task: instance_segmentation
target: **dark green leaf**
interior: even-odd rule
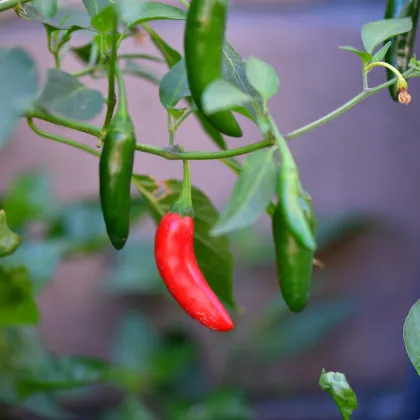
[[[114,254],[115,256],[115,262],[105,275],[104,280],[108,291],[116,293],[160,293],[166,290],[157,270],[154,255],[153,243],[129,239],[124,249]]]
[[[251,102],[253,98],[243,92],[234,85],[222,79],[218,79],[211,83],[206,89],[203,94],[202,100],[203,104],[203,108],[206,114],[212,114],[219,111],[230,110],[234,107],[244,105]]]
[[[351,52],[359,56],[364,64],[365,64],[372,60],[372,55],[369,53],[365,51],[361,51],[353,47],[349,46],[340,46],[339,48],[343,50]]]
[[[99,54],[95,54],[93,57],[93,49],[94,51],[93,43],[89,43],[78,47],[74,47],[70,49],[83,63],[89,63],[90,65],[94,65],[98,64]]]
[[[48,220],[56,209],[56,204],[53,200],[51,193],[50,177],[46,172],[40,171],[33,171],[31,172],[21,173],[18,177],[14,179],[9,189],[3,198],[2,205],[8,216],[8,222],[12,228],[17,228],[29,222],[44,220]]]
[[[321,374],[319,381],[319,384],[321,388],[332,396],[342,416],[343,420],[350,420],[352,413],[357,407],[357,398],[355,394],[348,383],[344,374],[337,372],[327,372],[323,368]]]
[[[102,110],[105,101],[100,91],[90,89],[83,84],[75,77],[69,74],[56,69],[49,69],[48,74],[47,82],[42,92],[37,100],[37,105],[48,112],[60,114],[66,117],[78,120],[89,120],[100,114]]]
[[[194,242],[195,252],[198,264],[210,286],[218,296],[221,299],[231,306],[235,305],[232,292],[233,258],[230,249],[228,236],[212,237],[209,233],[210,229],[216,221],[218,217],[218,213],[214,206],[207,196],[197,188],[192,187],[192,199],[195,216],[195,223]],[[157,224],[174,203],[180,194],[182,182],[174,180],[169,180],[164,183],[167,190],[164,196],[158,194],[161,192],[157,188],[156,181],[147,176],[135,175],[133,179],[134,184],[147,201]]]
[[[47,18],[51,18],[54,17],[57,12],[57,1],[59,0],[33,0],[32,3],[35,8],[44,16]]]
[[[20,375],[17,382],[18,392],[21,397],[25,397],[29,395],[41,392],[56,391],[65,389],[78,388],[96,383],[104,379],[109,369],[108,364],[99,360],[82,357],[48,357],[41,363]]]
[[[397,19],[385,19],[369,23],[362,26],[361,33],[362,41],[365,49],[368,53],[373,54],[374,49],[383,42],[392,37],[409,31],[412,29],[413,25],[411,18],[401,18]]]
[[[420,299],[412,307],[405,321],[404,328],[404,340],[407,352],[410,359],[418,374],[420,375]]]
[[[379,50],[375,53],[372,59],[373,62],[378,62],[382,60],[385,56],[389,49],[392,43],[392,41],[389,41]]]
[[[17,48],[8,49],[0,48],[0,141],[0,149],[3,147],[17,124],[19,119],[29,108],[32,103],[35,99],[37,91],[37,81],[36,66],[32,58],[28,53],[21,49]]]
[[[0,327],[9,327],[21,325],[34,325],[38,323],[39,317],[38,309],[32,295],[32,285],[27,271],[25,267],[16,267],[12,268],[0,267]]]
[[[277,188],[278,178],[278,169],[273,156],[275,149],[270,149],[266,150],[260,150],[249,155],[244,162],[243,169],[235,185],[230,199],[217,222],[211,230],[211,235],[217,235],[226,234],[253,224],[260,216],[264,212],[265,208],[272,198]]]
[[[279,87],[279,80],[276,72],[273,67],[269,64],[255,57],[249,57],[246,63],[246,75],[250,83],[261,95],[266,101],[276,94]]]
[[[159,95],[162,105],[166,108],[172,107],[176,106],[181,99],[187,96],[190,96],[191,94],[188,83],[186,72],[185,63],[182,58],[178,63],[169,70],[163,77],[160,83],[159,90]]]
[[[285,358],[296,355],[307,350],[315,345],[327,334],[335,327],[354,313],[355,307],[352,301],[345,299],[337,299],[333,301],[328,301],[309,307],[299,315],[294,315],[289,317],[277,326],[275,330],[259,341],[258,346],[263,353],[265,357]]]
[[[90,29],[90,17],[85,10],[77,9],[59,8],[57,12],[53,18],[47,18],[40,13],[31,3],[21,3],[19,6],[18,13],[19,17],[44,24],[51,28],[65,30],[72,29],[70,30]]]
[[[14,253],[19,246],[22,240],[22,238],[8,227],[7,221],[6,214],[4,210],[0,210],[0,257],[8,256]]]
[[[113,28],[115,19],[115,10],[114,5],[109,5],[101,10],[96,15],[92,16],[91,21],[92,26],[97,30],[102,33],[106,33],[110,32]]]
[[[175,121],[177,121],[181,118],[183,117],[188,108],[167,108],[168,113],[173,117]]]
[[[156,20],[186,20],[186,13],[184,10],[158,2],[149,1],[144,3],[139,15],[136,19],[132,18],[132,21],[129,27],[132,27],[145,22]]]
[[[24,242],[13,255],[7,257],[2,260],[2,265],[6,267],[25,266],[28,270],[34,286],[35,293],[41,292],[45,286],[47,282],[51,280],[54,272],[62,258],[68,250],[68,245],[59,240],[57,241]]]

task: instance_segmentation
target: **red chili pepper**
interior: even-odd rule
[[[171,211],[163,217],[158,227],[155,238],[155,257],[158,270],[170,293],[185,311],[194,319],[206,327],[214,330],[227,332],[232,329],[234,325],[229,315],[217,297],[207,283],[197,263],[194,250],[194,221],[192,215],[191,196],[189,178],[188,162],[184,162],[184,173],[188,172],[184,179],[183,191],[179,199]]]

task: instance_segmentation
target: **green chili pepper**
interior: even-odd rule
[[[415,42],[417,25],[420,9],[420,0],[388,0],[385,15],[385,19],[394,18],[403,18],[410,17],[413,23],[413,27],[411,31],[396,36],[392,39],[392,43],[385,57],[385,61],[395,67],[402,73],[408,69],[410,60],[413,55]],[[398,89],[396,84],[394,84],[389,87],[390,94],[395,101],[398,101]],[[387,74],[388,80],[394,79],[395,75],[392,71],[388,70],[387,69]]]
[[[304,309],[308,301],[311,285],[312,268],[314,251],[304,248],[297,240],[295,235],[291,230],[283,207],[280,202],[276,207],[273,217],[272,227],[275,246],[277,270],[278,278],[281,290],[286,303],[292,312],[299,312]],[[312,235],[315,235],[316,223],[315,215],[313,211],[310,197],[306,192],[302,192],[302,195],[299,200],[299,206],[311,230]]]
[[[7,221],[6,214],[4,210],[0,210],[0,257],[4,257],[13,254],[20,244],[22,240],[20,236],[11,230],[8,226]]]
[[[115,249],[122,249],[125,244],[129,234],[129,226],[131,199],[130,191],[136,141],[132,122],[127,110],[124,90],[122,81],[120,84],[120,98],[117,111],[110,124],[108,132],[104,140],[104,144],[100,160],[100,196],[102,211],[104,218],[108,235]]]
[[[279,186],[279,204],[282,210],[284,222],[288,226],[288,230],[293,233],[294,237],[301,247],[311,251],[315,251],[316,245],[312,230],[305,215],[304,209],[302,208],[301,199],[305,193],[303,192],[300,184],[299,175],[296,167],[283,164],[280,169]]]
[[[211,82],[222,77],[222,69],[223,49],[227,10],[228,6],[228,0],[192,0],[190,6],[187,17],[184,42],[186,67],[189,86],[194,101],[201,112],[203,112],[202,105],[202,94]],[[211,124],[221,132],[229,136],[236,137],[242,137],[242,130],[234,117],[230,111],[220,111],[207,117]]]

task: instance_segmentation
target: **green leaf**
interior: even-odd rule
[[[87,11],[91,17],[93,17],[100,13],[102,10],[110,5],[110,0],[83,0],[83,3]]]
[[[96,15],[92,16],[91,21],[92,26],[97,30],[102,33],[108,33],[113,29],[115,16],[116,13],[113,5],[109,5],[101,10]]]
[[[167,108],[168,113],[173,117],[175,121],[177,121],[181,118],[183,117],[183,116],[186,112],[188,108]]]
[[[175,107],[182,98],[192,95],[189,88],[184,59],[182,59],[166,73],[161,80],[159,88],[159,93],[160,101],[165,108],[170,108]]]
[[[57,69],[48,69],[47,83],[37,100],[37,105],[48,112],[60,114],[66,117],[78,120],[90,120],[101,113],[105,100],[100,91],[94,90],[87,87],[79,81],[76,77]]]
[[[97,47],[95,52],[95,46],[94,48],[95,43],[93,42],[81,46],[79,47],[73,47],[69,49],[82,61],[82,62],[90,65],[94,65],[98,64],[99,60],[99,56]]]
[[[60,7],[52,18],[47,18],[42,14],[30,3],[20,3],[18,10],[18,16],[21,18],[44,24],[53,29],[70,30],[76,30],[89,29],[91,24],[90,17],[86,11],[80,8],[72,9]]]
[[[20,118],[29,108],[36,97],[37,89],[37,81],[36,66],[32,58],[28,53],[21,49],[17,48],[10,49],[0,48],[0,90],[1,94],[0,103],[0,149],[4,146],[12,133]]]
[[[127,396],[120,406],[116,409],[112,410],[104,415],[100,420],[157,420],[157,417],[140,401],[134,396]]]
[[[210,229],[216,221],[218,217],[218,213],[213,204],[207,196],[197,188],[192,187],[192,199],[195,216],[194,247],[198,264],[211,288],[215,292],[218,297],[231,306],[235,306],[232,291],[233,259],[230,249],[229,240],[227,236],[212,237],[209,233]],[[148,202],[152,214],[156,222],[159,223],[160,219],[167,213],[178,197],[181,191],[182,183],[176,180],[169,180],[165,182],[166,191],[163,196],[157,187],[156,182],[148,176],[136,175],[133,178],[133,182],[139,191]]]
[[[340,49],[351,52],[359,56],[364,64],[366,64],[370,61],[372,60],[372,55],[369,53],[365,51],[361,51],[353,47],[349,46],[340,46],[339,49]]]
[[[143,13],[144,7],[144,0],[121,0],[116,3],[118,13],[121,19],[124,23],[128,25],[141,17]]]
[[[129,27],[133,27],[142,23],[151,21],[156,20],[186,20],[186,13],[184,10],[168,5],[158,2],[154,2],[150,1],[144,3],[139,17],[131,19],[132,21]]]
[[[279,86],[279,81],[277,73],[271,65],[255,57],[250,57],[246,63],[246,75],[248,79],[251,84],[262,96],[266,101],[272,97],[277,93]]]
[[[354,302],[347,299],[335,299],[335,300],[323,302],[308,308],[298,316],[292,315],[276,326],[270,333],[260,339],[257,346],[266,358],[272,357],[277,359],[295,356],[313,347],[335,327],[354,313],[355,309]]]
[[[69,418],[69,415],[62,410],[59,404],[55,401],[54,397],[44,394],[34,394],[25,399],[20,405],[20,407],[44,419],[51,419],[55,420],[65,418]]]
[[[365,49],[368,53],[372,54],[375,48],[383,42],[392,37],[409,31],[412,29],[413,25],[411,18],[400,18],[396,19],[385,19],[369,23],[362,26],[361,33],[362,41]]]
[[[7,221],[6,214],[4,210],[0,210],[0,257],[8,256],[14,253],[19,246],[22,240],[20,236],[12,231],[8,226]]]
[[[142,65],[136,63],[132,61],[128,61],[125,65],[123,69],[123,73],[129,75],[147,80],[157,85],[159,85],[161,81],[161,77],[153,71]]]
[[[37,306],[32,295],[32,285],[27,271],[25,267],[16,267],[12,268],[0,267],[0,327],[8,327],[24,325],[34,325],[38,323],[39,319],[39,314]]]
[[[145,373],[149,368],[149,361],[156,350],[158,343],[158,337],[151,327],[147,318],[141,315],[134,313],[127,313],[119,326],[114,342],[113,353],[113,360],[116,365],[137,373]]]
[[[56,209],[56,204],[53,199],[51,192],[50,176],[45,172],[41,171],[31,171],[22,173],[14,179],[9,189],[2,199],[2,205],[8,216],[8,223],[13,228],[19,228],[26,223],[36,221],[43,221],[48,220]]]
[[[25,266],[28,270],[33,284],[35,293],[37,294],[43,290],[47,282],[51,280],[54,272],[62,258],[68,250],[68,245],[59,240],[55,241],[24,242],[13,255],[2,259],[2,265],[5,267]]]
[[[211,231],[211,235],[216,235],[226,234],[253,224],[262,214],[275,193],[278,181],[278,169],[273,156],[275,149],[260,150],[251,154],[245,159],[242,172],[239,176],[227,205]]]
[[[104,379],[108,372],[109,368],[108,364],[102,361],[85,357],[71,356],[73,357],[46,357],[44,361],[38,364],[31,369],[26,370],[18,377],[17,384],[18,393],[22,398],[35,393],[63,390],[82,387],[96,383]]]
[[[319,381],[320,388],[329,393],[333,398],[342,416],[343,420],[350,420],[352,413],[357,407],[357,399],[356,395],[348,383],[344,374],[337,372],[327,372],[323,368],[321,374]]]
[[[223,47],[223,53],[222,78],[226,81],[234,85],[245,94],[253,98],[256,105],[262,112],[263,108],[262,100],[259,93],[252,86],[246,76],[246,63],[238,52],[226,41]],[[248,103],[244,106],[253,116],[255,120],[257,116],[254,108],[254,104]]]
[[[166,291],[164,284],[161,280],[157,270],[154,255],[153,243],[130,239],[123,250],[114,253],[115,257],[114,263],[107,272],[104,277],[104,281],[107,291],[115,293],[124,293],[128,294],[137,293],[161,293]]]
[[[51,18],[54,17],[57,12],[57,1],[59,0],[33,0],[32,3],[35,8],[44,16],[47,18]]]
[[[405,321],[404,328],[404,340],[406,349],[409,357],[418,374],[420,375],[420,299],[412,307]]]
[[[202,101],[204,112],[207,114],[212,114],[219,111],[226,110],[231,110],[233,107],[246,104],[252,101],[253,98],[244,93],[232,84],[222,79],[218,79],[211,83],[206,89],[203,94]]]
[[[375,53],[372,59],[373,62],[378,62],[382,60],[385,56],[389,49],[392,43],[392,41],[389,41],[379,50]]]

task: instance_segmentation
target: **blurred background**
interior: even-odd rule
[[[235,258],[234,293],[240,309],[234,316],[237,328],[228,336],[210,332],[188,318],[168,296],[153,264],[153,224],[138,193],[133,210],[137,221],[126,248],[117,254],[108,246],[98,204],[98,160],[82,152],[35,136],[23,122],[0,155],[0,189],[2,206],[7,207],[11,226],[25,231],[24,243],[13,257],[28,267],[40,304],[42,320],[37,331],[5,332],[0,340],[2,363],[1,398],[5,405],[3,418],[64,418],[69,414],[81,419],[290,420],[333,420],[341,418],[331,398],[317,386],[321,369],[343,372],[358,396],[359,406],[352,418],[362,420],[417,420],[420,416],[415,407],[420,399],[420,386],[405,352],[402,331],[407,312],[420,296],[420,195],[418,186],[420,177],[418,126],[420,82],[410,81],[411,104],[407,108],[392,101],[385,90],[328,124],[290,142],[306,189],[311,193],[319,222],[319,257],[327,266],[315,271],[312,298],[307,309],[299,315],[290,315],[281,299],[277,285],[268,217],[263,215],[255,227],[230,236]],[[361,91],[362,84],[360,62],[355,55],[337,49],[342,44],[361,48],[360,27],[367,22],[383,18],[385,0],[233,0],[226,37],[245,59],[252,54],[273,65],[280,77],[280,92],[270,103],[271,112],[284,133],[304,125],[333,110]],[[91,385],[99,368],[91,366],[92,380],[58,387],[44,385],[44,392],[20,394],[21,408],[12,408],[8,379],[22,369],[37,371],[42,363],[45,379],[71,368],[47,364],[52,356],[59,356],[60,363],[75,354],[110,362],[121,367],[108,383]],[[127,76],[129,103],[138,141],[164,147],[167,143],[166,112],[159,102],[157,85],[141,79]],[[21,46],[33,53],[44,80],[47,68],[54,66],[42,25],[20,20],[12,13],[0,14],[0,47]],[[218,161],[191,162],[192,180],[221,210],[231,192],[236,177]],[[137,152],[134,171],[161,179],[182,177],[181,164]],[[177,134],[176,142],[188,149],[216,150],[194,119],[189,119]],[[182,51],[182,22],[164,21],[151,25],[174,47]],[[231,148],[260,139],[256,129],[243,120],[244,138],[227,140]],[[141,46],[129,41],[122,47],[125,52],[156,53],[147,37]],[[386,73],[379,68],[368,74],[371,87],[384,81]],[[67,71],[77,71],[82,65],[69,53],[62,67]],[[166,71],[164,65],[149,65],[145,71],[159,79]],[[94,81],[84,77],[83,82],[106,93],[106,80]],[[95,147],[95,139],[75,132],[73,139]],[[72,47],[87,43],[83,35],[75,35]],[[49,131],[68,136],[65,129],[47,127]],[[91,122],[100,126],[103,116]],[[87,364],[79,372],[84,379]],[[67,2],[80,7],[81,1]]]

